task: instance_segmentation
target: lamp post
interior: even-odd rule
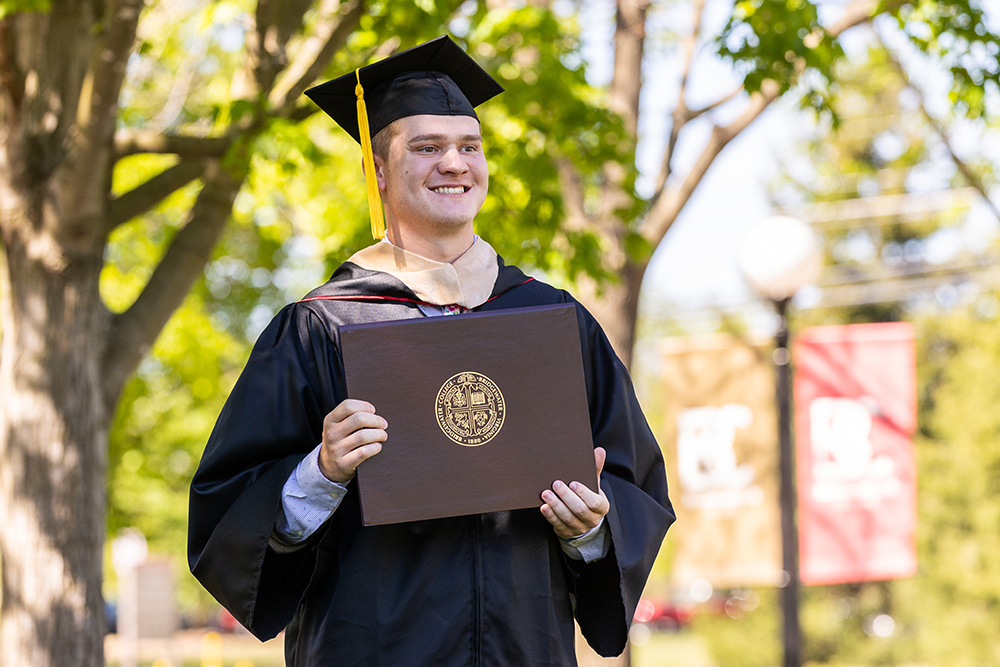
[[[119,640],[119,663],[124,667],[135,667],[138,663],[139,626],[138,622],[139,608],[138,593],[136,589],[136,569],[147,561],[148,547],[146,539],[137,529],[127,528],[120,532],[111,542],[111,551],[112,563],[118,580],[117,633]]]
[[[807,224],[790,217],[771,217],[752,225],[743,241],[739,254],[739,264],[745,278],[754,290],[772,302],[778,316],[778,326],[775,335],[776,398],[778,418],[780,477],[780,499],[783,567],[781,597],[783,624],[784,667],[801,667],[801,631],[799,623],[799,583],[798,534],[795,515],[796,492],[793,445],[791,433],[791,413],[789,332],[786,314],[789,301],[801,287],[817,279],[821,268],[821,251],[814,234]]]

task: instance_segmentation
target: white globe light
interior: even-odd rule
[[[814,232],[806,223],[791,217],[778,216],[765,219],[752,225],[745,235],[738,254],[739,265],[746,280],[755,291],[775,301],[779,301],[792,297],[802,286],[817,281],[822,267],[822,256],[819,243]]]

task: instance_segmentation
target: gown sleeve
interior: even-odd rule
[[[666,475],[661,451],[643,415],[627,371],[594,318],[577,303],[594,445],[605,448],[607,457],[601,477],[601,487],[610,501],[608,520],[613,543],[607,557],[592,563],[572,562],[568,564],[576,597],[576,617],[584,637],[596,652],[604,656],[618,655],[624,650],[631,621],[648,576],[667,530],[676,518],[668,497]]]
[[[316,550],[312,546],[283,555],[267,548],[280,505],[283,486],[292,470],[322,439],[322,420],[343,393],[341,363],[327,328],[309,308],[296,303],[283,309],[261,335],[212,432],[190,490],[188,556],[190,569],[203,585],[244,626],[262,640],[274,637],[290,622],[315,570]]]

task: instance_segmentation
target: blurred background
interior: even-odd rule
[[[15,159],[24,136],[57,136],[59,147],[88,132],[88,117],[21,103],[37,89],[77,101],[87,77],[29,75],[45,57],[25,45],[54,39],[61,3],[5,2],[0,3],[4,81],[4,97],[3,309],[4,490],[4,576],[18,563],[84,560],[82,553],[12,548],[24,531],[17,498],[60,498],[57,484],[18,478],[24,387],[13,368],[25,358],[94,360],[93,386],[70,381],[69,395],[48,389],[65,424],[89,421],[57,406],[79,394],[101,402],[82,445],[71,435],[50,436],[55,452],[88,462],[81,485],[105,490],[107,522],[100,522],[108,665],[282,665],[280,640],[262,645],[247,635],[189,575],[186,562],[187,491],[208,435],[257,337],[278,309],[327,279],[337,265],[371,240],[357,145],[300,95],[307,86],[444,33],[454,36],[508,91],[480,110],[492,182],[476,228],[508,262],[577,294],[601,321],[631,373],[664,453],[678,514],[636,613],[626,665],[761,667],[788,663],[787,591],[795,593],[802,665],[976,666],[1000,663],[1000,401],[998,200],[1000,15],[983,0],[417,0],[411,3],[352,0],[174,0],[137,6],[132,30],[103,63],[83,37],[47,57],[76,53],[91,73],[120,72],[113,126],[101,130],[107,179],[94,178],[83,168],[31,172],[61,202],[79,190],[100,203],[88,252],[94,299],[81,311],[40,299],[60,316],[34,317],[26,306],[48,256],[23,239],[79,223],[69,210],[37,219],[11,203],[26,185]],[[72,15],[101,38],[114,37],[110,13]],[[780,216],[806,228],[763,237],[760,223]],[[97,311],[107,327],[79,324],[81,339],[60,339],[55,329],[89,321]],[[0,624],[17,612],[12,578],[5,582]],[[780,511],[797,513],[792,564]],[[790,495],[780,494],[780,468],[797,464]],[[63,601],[80,619],[95,602]],[[782,424],[794,450],[780,452]],[[51,165],[68,154],[52,148]]]

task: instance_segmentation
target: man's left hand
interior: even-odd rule
[[[555,481],[552,486],[541,494],[542,503],[540,510],[547,521],[552,525],[557,536],[566,539],[578,537],[598,526],[603,518],[609,512],[610,505],[606,495],[600,488],[600,475],[607,455],[603,448],[598,447],[594,449],[598,480],[597,492],[592,491],[585,485],[577,481],[572,481],[568,485],[561,481]]]

